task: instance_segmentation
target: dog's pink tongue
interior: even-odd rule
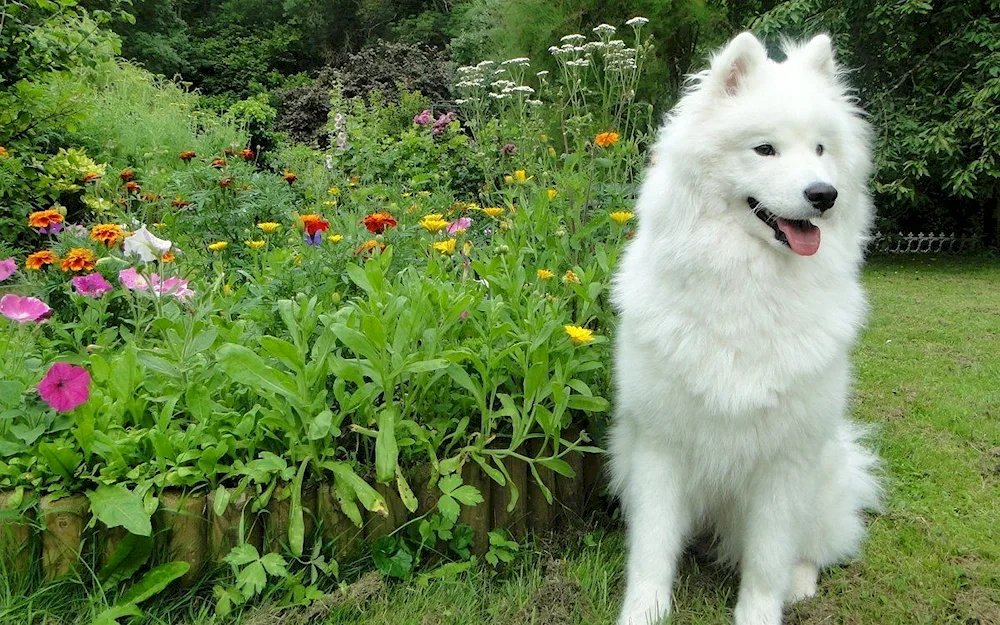
[[[800,223],[805,223],[804,227],[793,223],[781,218],[777,218],[777,224],[780,229],[785,235],[792,250],[799,255],[808,256],[815,254],[819,250],[821,236],[819,228],[814,225],[807,222],[797,222]]]

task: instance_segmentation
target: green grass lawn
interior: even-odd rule
[[[873,261],[864,274],[872,305],[869,325],[857,352],[856,417],[877,428],[873,440],[884,460],[888,489],[886,510],[872,517],[870,534],[861,559],[823,574],[818,596],[789,610],[786,624],[926,624],[1000,625],[1000,400],[1000,260],[991,256],[965,259],[923,257]],[[624,558],[621,524],[613,521],[589,528],[581,523],[547,542],[534,542],[513,566],[493,575],[486,568],[451,579],[428,582],[385,582],[372,573],[306,611],[278,611],[266,605],[242,614],[241,625],[320,623],[327,625],[568,625],[613,622],[621,594]],[[684,561],[675,591],[673,624],[729,624],[738,578],[693,556]],[[0,580],[0,623],[85,623],[96,602],[53,589],[26,596]],[[210,601],[173,598],[150,607],[151,623],[212,623]],[[59,620],[47,620],[42,614],[63,614]]]

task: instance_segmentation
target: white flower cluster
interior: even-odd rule
[[[636,16],[626,21],[626,25],[634,28],[638,28],[648,23],[649,21],[646,17]]]
[[[614,26],[604,23],[603,23],[593,29],[593,32],[599,36],[610,35],[614,34],[617,30]]]

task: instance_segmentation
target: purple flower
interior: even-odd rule
[[[413,117],[413,122],[420,126],[424,126],[433,123],[434,119],[432,115],[430,109],[423,111],[417,115]]]
[[[501,151],[502,155],[511,155],[516,153],[517,149],[516,145],[512,143],[507,143],[502,146]]]
[[[52,408],[60,412],[68,412],[89,400],[90,376],[86,369],[61,362],[57,362],[52,365],[36,387],[42,399]]]
[[[0,314],[7,318],[20,323],[40,321],[51,316],[51,310],[49,306],[39,299],[31,297],[25,297],[13,294],[8,294],[0,298]]]
[[[463,232],[470,227],[472,223],[472,219],[467,217],[462,217],[448,225],[447,232],[449,235]]]
[[[323,232],[318,230],[313,234],[311,235],[307,233],[304,234],[304,239],[306,244],[312,246],[316,246],[321,244],[322,240]]]
[[[71,279],[75,288],[77,293],[83,296],[96,299],[101,297],[104,294],[112,290],[112,285],[105,280],[99,273],[93,273],[82,276],[78,276]]]
[[[433,123],[432,130],[432,135],[436,136],[442,133],[447,126],[456,118],[454,112],[448,112],[448,113],[440,117]]]
[[[144,277],[140,275],[134,267],[130,268],[119,272],[119,280],[124,286],[130,290],[148,290],[149,286],[147,281]]]
[[[15,258],[11,257],[0,262],[0,283],[6,280],[17,271],[17,267]]]
[[[43,228],[39,228],[39,234],[56,234],[63,230],[63,224],[60,222],[51,222],[48,226]]]

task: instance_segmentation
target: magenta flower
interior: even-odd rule
[[[51,308],[41,300],[33,297],[25,297],[13,294],[8,294],[0,298],[0,314],[7,318],[20,323],[40,321],[51,316]]]
[[[0,262],[0,282],[4,281],[7,279],[17,271],[17,267],[15,258],[11,257]]]
[[[413,122],[418,125],[423,126],[433,123],[434,121],[430,110],[425,110],[413,117]]]
[[[517,146],[512,143],[507,143],[502,146],[501,151],[501,155],[510,155],[515,154],[517,150]]]
[[[89,400],[90,376],[86,369],[62,362],[57,362],[52,365],[36,387],[42,399],[52,408],[60,412],[68,412]]]
[[[471,226],[472,222],[471,218],[466,217],[462,217],[448,225],[447,232],[449,234],[454,234],[463,232]]]
[[[432,130],[432,136],[439,136],[449,124],[456,119],[454,112],[448,112],[448,113],[440,117],[433,123]]]
[[[135,268],[133,267],[119,272],[119,280],[124,286],[130,290],[148,290],[149,286],[145,278],[139,274]]]
[[[78,294],[95,299],[112,290],[112,285],[105,280],[99,273],[93,273],[82,276],[72,277],[72,282]]]
[[[156,274],[152,274],[151,279],[153,286],[153,292],[158,295],[172,295],[183,302],[196,293],[188,287],[189,280],[174,277],[168,278],[161,282],[160,277]]]

